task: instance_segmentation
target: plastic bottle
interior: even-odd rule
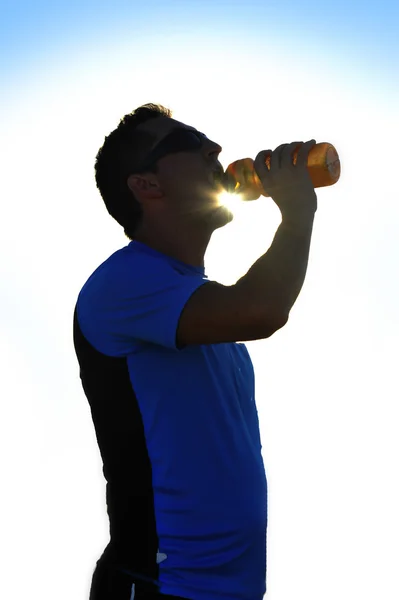
[[[229,165],[225,172],[224,181],[224,186],[227,192],[240,194],[240,199],[247,201],[258,199],[260,195],[269,196],[264,190],[260,180],[255,171],[253,164],[253,159],[247,158],[235,161]],[[332,144],[323,142],[315,144],[308,154],[308,160],[307,165],[314,188],[329,186],[337,182],[340,176],[341,169],[338,153]],[[293,164],[296,164],[298,150],[300,146],[293,152]],[[270,154],[266,159],[266,165],[270,170]]]

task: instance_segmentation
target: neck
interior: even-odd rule
[[[143,243],[156,250],[164,254],[189,265],[197,267],[204,267],[204,261],[205,253],[211,237],[212,232],[206,231],[195,225],[174,223],[174,227],[166,230],[151,224],[150,228],[142,224],[136,231],[134,238],[137,241]]]

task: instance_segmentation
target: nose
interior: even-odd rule
[[[209,145],[206,150],[207,156],[211,156],[215,154],[220,154],[218,153],[222,152],[222,147],[218,144],[217,143],[212,141],[213,140],[209,140]]]

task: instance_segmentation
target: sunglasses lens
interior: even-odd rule
[[[202,144],[199,134],[194,132],[185,130],[181,130],[173,133],[170,137],[169,144],[170,152],[177,152],[181,151],[192,150],[200,148]]]
[[[162,141],[159,144],[152,152],[142,166],[140,170],[144,170],[149,166],[153,165],[159,159],[169,154],[194,150],[198,150],[202,145],[205,135],[185,129],[180,129],[170,134]]]

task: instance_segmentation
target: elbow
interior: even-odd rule
[[[288,313],[283,315],[275,315],[273,318],[269,318],[266,327],[266,333],[265,337],[270,337],[279,330],[285,326],[289,318]]]

